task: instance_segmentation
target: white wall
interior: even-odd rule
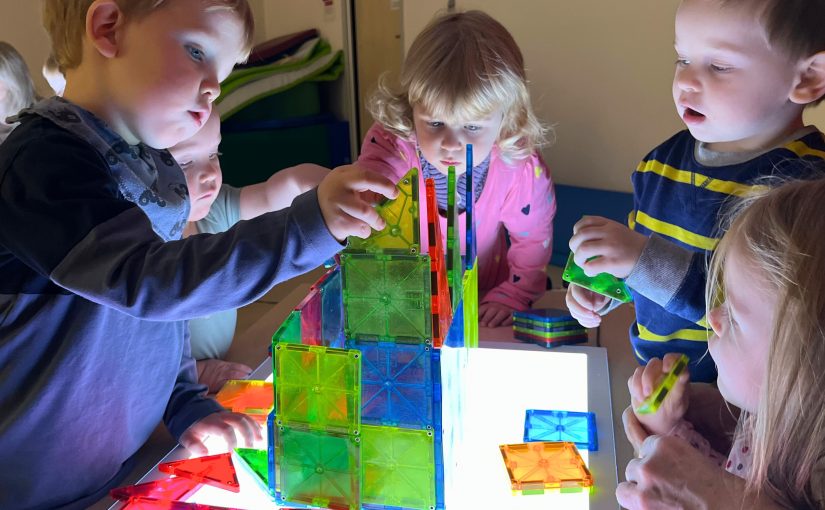
[[[41,18],[41,1],[29,0],[0,0],[0,39],[13,45],[21,54],[27,63],[39,93],[51,95],[51,90],[41,74],[42,66],[50,52],[50,44],[48,36],[42,27]]]
[[[654,146],[682,127],[670,99],[670,85],[673,67],[673,16],[678,0],[509,0],[456,0],[458,9],[480,8],[498,19],[513,33],[525,56],[535,107],[540,118],[556,127],[557,142],[544,153],[558,183],[630,191],[628,176],[643,155]],[[335,49],[343,48],[346,35],[344,31],[345,0],[333,0],[332,6],[325,6],[322,0],[250,0],[257,23],[256,38],[258,42],[280,35],[314,27],[319,29]],[[48,90],[39,70],[49,51],[48,39],[40,24],[40,2],[33,0],[0,0],[0,39],[12,43],[24,55],[40,92]],[[407,49],[415,36],[439,9],[446,7],[447,0],[405,0],[403,4],[404,44]],[[825,129],[825,106],[820,106],[806,113],[806,121]],[[344,83],[340,94],[344,103],[349,91]],[[341,104],[341,111],[349,111],[347,104]]]
[[[673,19],[678,0],[509,0],[455,0],[458,10],[481,9],[495,17],[511,32],[524,53],[534,105],[540,118],[556,128],[557,142],[543,152],[557,183],[605,189],[631,191],[629,176],[645,153],[683,127],[675,111],[670,92],[675,56],[673,50]],[[406,0],[404,4],[404,50],[409,48],[414,38],[436,12],[446,7],[446,0]],[[806,120],[825,129],[825,105],[807,112]]]

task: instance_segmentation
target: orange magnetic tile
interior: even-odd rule
[[[499,445],[511,483],[512,491],[523,491],[527,493],[540,493],[545,490],[559,489],[563,491],[571,489],[581,489],[593,486],[593,477],[585,465],[575,445],[571,442],[533,442],[520,444]]]
[[[241,510],[236,508],[220,507],[208,505],[178,501],[172,501],[149,498],[136,498],[129,501],[122,509],[135,510]]]
[[[140,484],[115,488],[110,491],[110,496],[114,499],[126,501],[136,498],[147,498],[163,500],[180,500],[191,494],[201,484],[197,481],[181,477],[173,477]]]
[[[225,489],[232,492],[240,492],[240,489],[235,469],[231,457],[231,453],[227,452],[223,454],[201,457],[165,463],[158,465],[159,471],[191,479],[206,484]]]
[[[449,295],[449,284],[447,279],[446,262],[443,247],[434,181],[430,179],[425,179],[425,192],[428,227],[428,243],[432,277],[431,292],[431,312],[433,316],[432,324],[433,328],[433,346],[437,348],[441,347],[449,329],[452,318],[451,301]]]
[[[216,400],[224,407],[234,412],[246,414],[264,420],[274,406],[274,391],[272,383],[258,380],[231,380],[226,382],[216,396]]]

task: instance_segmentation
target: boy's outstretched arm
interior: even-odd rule
[[[312,190],[296,198],[288,210],[265,214],[238,224],[222,234],[191,236],[183,240],[166,242],[157,235],[143,210],[123,197],[102,156],[90,146],[80,143],[70,132],[51,132],[31,139],[6,161],[0,176],[0,243],[27,267],[69,291],[94,302],[142,319],[169,321],[187,319],[242,306],[260,297],[278,282],[312,269],[342,249],[341,241],[349,235],[361,235],[380,220],[368,200],[361,197],[365,191],[384,193],[394,197],[397,192],[389,179],[348,169],[331,172],[318,191]]]
[[[289,207],[296,197],[318,186],[321,181],[329,174],[330,169],[315,164],[307,163],[284,169],[277,172],[264,182],[242,187],[240,191],[240,215],[243,220],[251,219],[265,213],[279,210]]]

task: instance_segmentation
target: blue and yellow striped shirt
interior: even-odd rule
[[[696,141],[686,129],[653,150],[640,164],[632,176],[635,208],[629,215],[629,228],[653,238],[646,247],[637,267],[628,279],[636,305],[636,322],[631,326],[630,337],[637,356],[642,363],[653,357],[660,357],[669,352],[684,352],[691,357],[691,379],[697,381],[712,381],[716,376],[713,360],[706,354],[709,331],[705,318],[706,310],[704,296],[707,258],[715,248],[720,238],[719,221],[727,203],[733,199],[744,196],[761,185],[759,179],[770,176],[794,178],[811,175],[825,160],[825,136],[816,129],[783,146],[769,151],[744,162],[719,166],[704,165],[696,159]],[[650,275],[666,279],[656,283]],[[675,263],[672,256],[683,252]],[[670,288],[669,292],[662,292],[662,287]]]

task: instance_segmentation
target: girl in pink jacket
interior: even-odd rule
[[[553,186],[548,170],[537,149],[545,142],[546,129],[536,119],[530,101],[522,55],[510,33],[499,23],[482,11],[447,14],[432,21],[413,42],[401,72],[399,89],[392,90],[382,82],[370,105],[370,111],[377,121],[367,133],[357,165],[394,176],[397,182],[413,167],[419,167],[420,204],[424,203],[424,178],[434,178],[440,211],[441,232],[446,234],[447,173],[449,165],[455,166],[457,174],[457,206],[461,212],[459,237],[464,254],[465,162],[465,144],[473,144],[474,215],[479,267],[479,323],[491,327],[511,324],[512,310],[526,310],[546,289],[546,267],[552,251],[552,222],[556,208]],[[422,225],[426,225],[426,207],[419,210]]]

